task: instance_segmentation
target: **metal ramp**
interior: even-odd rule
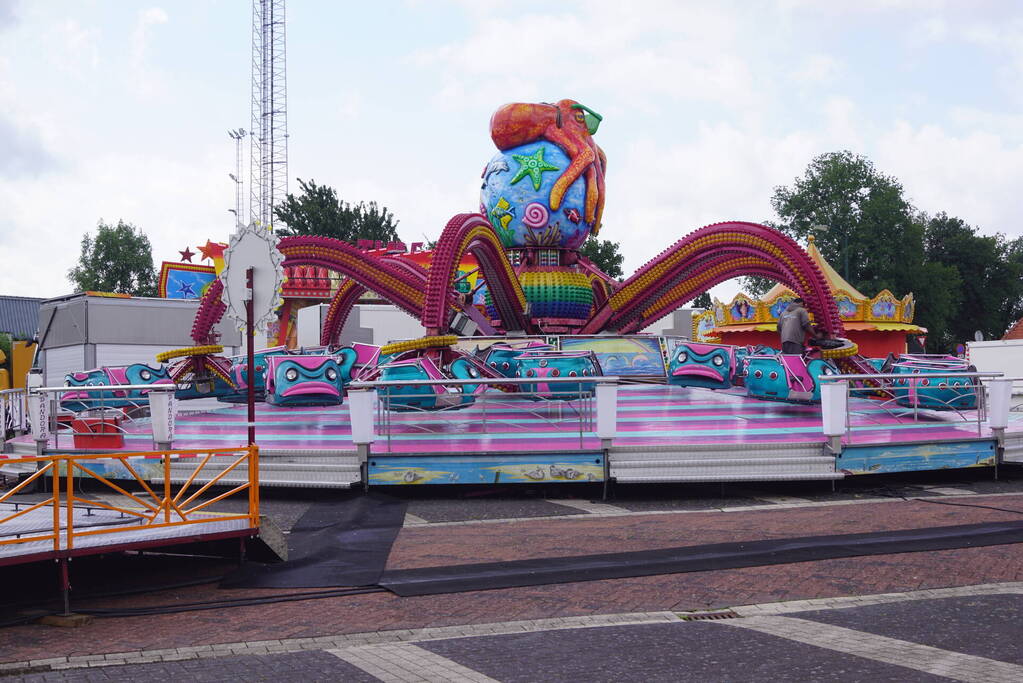
[[[1007,433],[1004,438],[1004,446],[1001,463],[1014,463],[1023,464],[1023,433]]]
[[[825,453],[823,444],[819,443],[797,443],[667,446],[634,446],[612,447],[608,454],[610,475],[616,481],[622,483],[690,482],[770,481],[781,480],[841,480],[845,475],[835,470],[835,457]]]
[[[358,454],[353,450],[311,449],[277,449],[261,447],[259,452],[260,464],[260,487],[347,488],[361,482],[361,469]],[[184,483],[193,471],[185,464],[172,463],[171,468],[171,483]],[[244,471],[232,471],[217,480],[217,484],[236,485],[248,480]],[[217,476],[227,465],[218,467],[211,463],[195,481],[204,483]]]

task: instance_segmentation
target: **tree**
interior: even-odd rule
[[[303,235],[317,235],[335,238],[354,244],[361,239],[388,242],[398,241],[396,229],[398,222],[387,208],[378,206],[375,202],[359,202],[356,206],[340,200],[334,188],[316,184],[314,180],[306,182],[298,178],[302,191],[299,197],[289,193],[284,202],[274,208],[274,215],[286,225],[275,230],[280,236]]]
[[[82,237],[79,264],[67,272],[69,280],[78,291],[99,291],[123,293],[135,296],[156,296],[157,277],[153,265],[151,244],[145,233],[131,224],[119,220],[116,226],[107,224],[100,220],[97,226],[97,232],[94,238],[87,233]]]
[[[925,246],[928,218],[917,214],[903,194],[903,188],[895,178],[880,173],[867,158],[846,151],[823,154],[813,159],[802,177],[796,178],[793,187],[776,187],[771,204],[782,221],[772,225],[800,241],[813,234],[822,254],[852,286],[871,296],[886,288],[899,297],[912,291],[918,304],[914,321],[930,330],[928,345],[935,350],[947,350],[955,333],[951,328],[962,301],[960,275],[954,267],[943,261],[929,261]]]
[[[623,255],[619,252],[620,244],[607,240],[603,240],[591,235],[587,239],[579,250],[580,254],[588,259],[601,270],[611,277],[616,279],[621,277],[623,273],[622,266],[624,259]]]
[[[1019,244],[1009,242],[1000,234],[989,236],[979,235],[974,228],[961,219],[941,213],[933,217],[921,216],[925,232],[925,250],[927,261],[944,266],[954,273],[958,283],[959,301],[946,329],[941,330],[940,342],[945,349],[974,338],[974,332],[979,331],[987,338],[1000,338],[1010,325],[1019,318],[1023,287],[1020,282],[1021,263],[1017,256]]]
[[[713,304],[709,292],[704,292],[696,297],[691,304],[694,308],[710,309]]]
[[[796,178],[792,187],[776,187],[771,202],[781,222],[775,226],[798,240],[804,240],[812,233],[823,256],[855,287],[875,292],[886,288],[892,291],[909,291],[905,264],[918,261],[922,253],[922,227],[914,221],[913,208],[903,195],[903,188],[895,178],[880,173],[867,158],[842,150],[814,157],[802,178]]]

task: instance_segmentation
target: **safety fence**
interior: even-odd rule
[[[23,433],[28,429],[27,390],[23,388],[0,390],[0,448],[8,437]]]
[[[254,529],[259,527],[259,484],[258,447],[251,446],[234,449],[181,450],[109,454],[64,454],[12,459],[6,462],[33,465],[34,471],[0,496],[0,556],[19,554],[19,546],[35,545],[35,553],[43,542],[46,551],[69,553],[79,545],[98,546],[129,543],[134,539],[172,538],[177,535],[193,535],[221,529]],[[245,481],[222,492],[210,489],[233,471],[246,472]],[[224,501],[244,499],[247,503],[245,512],[216,511],[209,509]],[[181,475],[180,462],[194,464],[183,485],[172,483],[171,462],[180,463],[174,474],[176,481]],[[40,488],[50,490],[44,494],[23,495]],[[122,534],[107,541],[100,537],[111,534]],[[207,466],[216,473],[203,474]],[[81,485],[86,476],[90,485]],[[227,460],[226,467],[215,464]],[[122,535],[132,531],[130,538]]]
[[[614,439],[617,427],[617,404],[618,376],[591,377],[491,378],[353,382],[348,388],[353,443],[367,445],[383,439],[387,451],[391,450],[392,439],[398,435],[472,433],[482,437],[488,434],[520,431],[538,438],[538,423],[554,432],[577,432],[581,449],[587,436]]]
[[[896,373],[876,374],[866,377],[856,374],[822,375],[817,378],[821,383],[822,423],[825,436],[831,438],[842,438],[852,444],[856,430],[872,427],[852,427],[849,397],[876,398],[880,407],[896,417],[910,418],[917,423],[925,414],[932,420],[937,414],[956,415],[962,422],[975,423],[978,436],[982,436],[985,423],[992,428],[1004,429],[1007,424],[1011,401],[1012,378],[1005,378],[998,372],[942,372],[938,374],[916,374]]]
[[[132,424],[141,420],[149,420],[155,448],[168,448],[174,436],[176,404],[174,384],[143,384],[139,385],[108,385],[61,387],[40,387],[29,390],[26,398],[27,418],[34,440],[51,450],[68,449],[117,449],[123,447],[125,434],[145,432],[141,429],[128,429]]]

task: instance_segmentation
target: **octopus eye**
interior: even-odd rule
[[[760,370],[756,370],[754,373],[754,377],[758,379],[762,378],[764,373]]]
[[[921,385],[924,386],[929,386],[930,384],[930,380],[928,379],[925,379],[921,380]]]
[[[551,373],[552,376],[557,377],[561,374],[559,369],[555,368],[554,368]]]
[[[527,377],[531,377],[534,376],[534,370],[532,369],[530,369],[526,371],[526,375]]]
[[[505,370],[509,369],[510,366],[508,362],[503,362],[502,364],[502,368]]]
[[[769,379],[774,380],[778,378],[778,373],[774,371],[772,371],[769,375]]]
[[[682,351],[677,356],[677,361],[680,363],[685,363],[688,357],[686,353],[686,352]]]
[[[541,359],[539,363],[540,368],[541,367],[545,367],[548,365],[548,361],[545,359]]]
[[[333,381],[337,380],[337,371],[333,368],[328,368],[325,373],[328,380]]]
[[[497,363],[493,361],[490,363],[491,367],[497,368]]]
[[[948,390],[949,386],[946,382],[941,382],[939,385],[939,389],[944,390]]]
[[[152,377],[152,372],[147,369],[143,369],[140,373],[140,378],[144,381],[149,381]]]
[[[297,380],[298,376],[297,370],[293,368],[289,368],[285,373],[285,379],[289,381],[293,381]]]
[[[568,376],[572,377],[576,377],[578,373],[574,370],[570,370],[572,371],[569,371]],[[585,371],[586,370],[582,371],[585,372]]]
[[[720,356],[714,356],[713,360],[712,358],[712,363],[716,366],[721,367],[724,363],[724,359]]]

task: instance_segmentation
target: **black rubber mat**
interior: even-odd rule
[[[547,558],[390,571],[381,576],[379,585],[401,596],[424,595],[700,571],[812,561],[847,557],[915,552],[1009,544],[1023,541],[1023,520],[919,529],[728,543],[581,556]]]
[[[407,502],[381,494],[370,493],[344,502],[322,502],[312,505],[293,527],[288,539],[289,561],[275,564],[248,563],[222,581],[221,588],[302,588],[376,585],[384,570],[393,543],[403,524]]]

